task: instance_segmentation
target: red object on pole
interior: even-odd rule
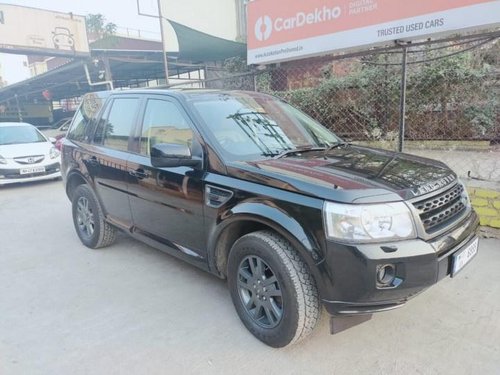
[[[42,91],[42,96],[48,101],[50,101],[52,98],[52,94],[49,90],[46,90]]]

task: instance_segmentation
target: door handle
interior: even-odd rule
[[[140,168],[136,170],[129,170],[129,174],[134,177],[135,177],[140,180],[149,177],[150,173],[146,171],[141,168]]]

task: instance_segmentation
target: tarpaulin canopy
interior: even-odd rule
[[[246,56],[246,44],[228,40],[204,33],[173,21],[169,20],[177,36],[179,47],[179,59],[193,61],[218,61],[237,56]]]
[[[170,56],[176,55],[180,60],[194,62],[217,61],[221,61],[231,57],[240,56],[245,56],[246,52],[246,44],[233,41],[221,38],[208,34],[199,31],[173,21],[169,20],[169,22],[172,26],[176,35],[179,47],[179,51],[166,52]],[[142,39],[129,38],[116,35],[111,35],[91,43],[91,49],[110,50],[149,50],[162,51],[161,41],[150,41]]]

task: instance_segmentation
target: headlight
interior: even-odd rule
[[[409,208],[402,202],[382,204],[357,205],[351,204],[340,204],[326,201],[323,212],[327,237],[346,242],[367,243],[371,242],[408,239],[416,238],[416,232],[414,223]]]
[[[2,156],[0,154],[0,164],[7,164],[7,160]]]
[[[54,147],[53,146],[50,150],[50,151],[49,155],[51,159],[57,158],[60,154],[60,152]]]

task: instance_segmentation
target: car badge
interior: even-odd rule
[[[413,190],[412,193],[416,196],[426,194],[443,187],[455,181],[455,176],[453,175],[449,175],[445,177],[438,180],[418,187]]]

